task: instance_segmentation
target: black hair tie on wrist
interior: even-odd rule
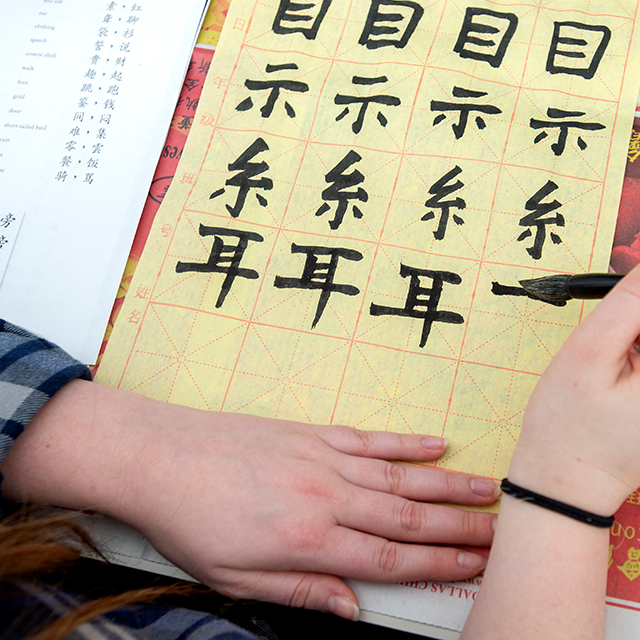
[[[511,495],[518,499],[535,504],[539,506],[559,513],[584,523],[601,528],[609,528],[614,524],[614,515],[607,517],[596,515],[541,495],[513,484],[506,478],[502,480],[501,488],[504,493]]]

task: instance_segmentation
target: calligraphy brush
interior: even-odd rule
[[[573,299],[601,299],[620,281],[624,274],[601,273],[591,273],[589,274],[567,275],[561,274],[526,280],[520,280],[520,285],[529,293],[540,299],[550,301],[557,301]]]

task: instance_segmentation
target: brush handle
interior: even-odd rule
[[[600,273],[591,273],[570,276],[567,281],[567,292],[571,298],[578,299],[602,299],[624,276],[624,274]]]

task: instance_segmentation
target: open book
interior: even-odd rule
[[[309,422],[441,435],[452,441],[438,467],[502,478],[506,473],[528,396],[551,358],[588,309],[578,302],[557,307],[525,296],[517,281],[550,273],[604,270],[608,264],[640,76],[636,3],[628,1],[611,6],[574,2],[531,4],[372,1],[292,3],[285,0],[233,0],[179,168],[159,210],[96,379],[162,400],[213,410],[236,411]],[[440,637],[453,637],[462,627],[480,581],[456,584],[354,585],[364,611],[396,619],[396,625],[428,624],[440,628]],[[162,561],[141,539],[133,537],[119,550],[163,572]],[[610,634],[617,639],[637,600],[625,597],[610,608]]]
[[[179,7],[171,0],[124,1],[46,0],[0,1],[0,114],[0,306],[4,316],[34,332],[47,336],[83,362],[94,363],[159,154],[160,154],[190,56],[208,0],[182,0]]]

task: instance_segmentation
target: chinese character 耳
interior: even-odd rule
[[[439,304],[445,283],[457,285],[461,283],[462,279],[459,275],[452,272],[415,268],[401,263],[400,275],[403,279],[409,277],[409,289],[404,307],[400,308],[372,303],[370,307],[370,315],[375,316],[392,315],[402,317],[422,319],[423,323],[420,342],[420,348],[425,347],[434,322],[441,322],[451,324],[464,324],[464,319],[460,314],[450,311],[443,311],[438,309]],[[420,278],[428,278],[432,280],[432,287],[425,287],[420,283]]]
[[[356,287],[349,284],[339,284],[334,282],[338,262],[341,258],[352,261],[359,261],[363,259],[363,255],[356,250],[345,248],[314,246],[300,246],[292,243],[291,254],[299,253],[306,254],[302,277],[298,278],[276,276],[274,283],[275,288],[289,289],[294,288],[312,290],[320,290],[320,296],[311,329],[315,328],[321,318],[332,293],[338,293],[350,296],[358,295],[361,291]],[[329,256],[329,262],[319,260],[320,256]]]
[[[210,227],[200,224],[199,233],[201,237],[214,236],[214,241],[207,262],[201,263],[177,262],[175,269],[177,273],[191,272],[210,273],[224,273],[225,277],[215,307],[220,308],[223,304],[235,279],[239,277],[250,279],[256,279],[260,276],[255,270],[240,267],[240,263],[248,246],[249,242],[261,242],[265,239],[257,233],[220,227]],[[225,244],[223,237],[238,238],[237,244]]]

